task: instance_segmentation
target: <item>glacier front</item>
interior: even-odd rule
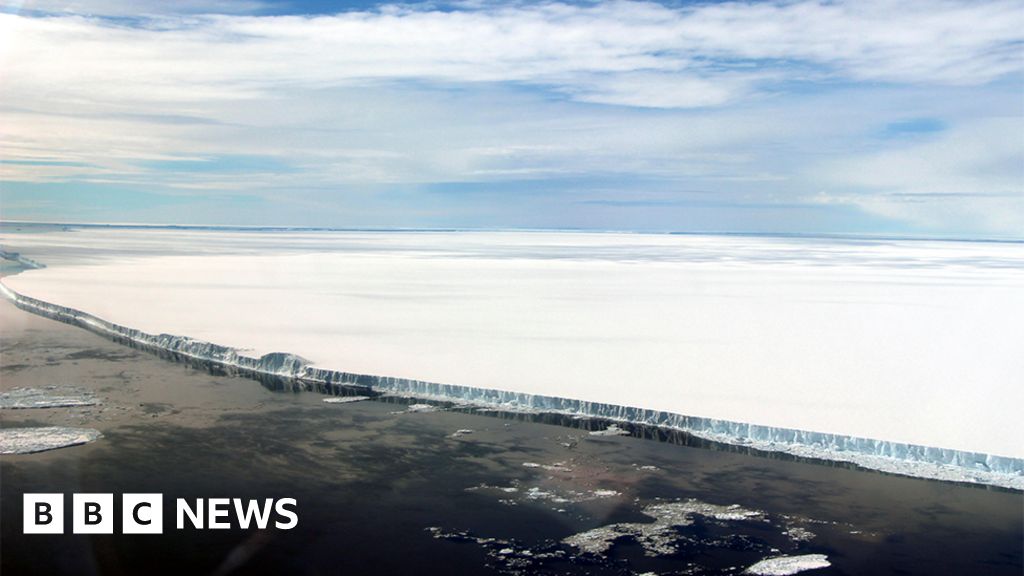
[[[1020,243],[561,233],[298,232],[83,229],[70,234],[8,235],[2,242],[48,267],[5,278],[5,294],[26,308],[168,350],[245,368],[321,382],[354,383],[412,395],[589,415],[682,428],[710,438],[802,455],[850,461],[902,473],[905,463],[928,464],[932,477],[1006,475],[1010,484],[1024,482],[1024,433],[1014,408],[1024,404],[1023,374],[1024,248]]]

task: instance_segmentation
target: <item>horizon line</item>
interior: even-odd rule
[[[22,220],[9,220],[0,218],[0,228],[13,225],[78,227],[84,228],[149,229],[264,231],[359,232],[469,232],[574,233],[660,235],[729,236],[892,240],[921,241],[1017,243],[1024,243],[1024,236],[1020,237],[908,234],[889,232],[792,232],[700,230],[643,230],[629,229],[518,227],[426,226],[346,226],[276,225],[151,223],[133,222],[73,222]]]

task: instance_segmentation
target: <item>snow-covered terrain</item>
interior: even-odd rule
[[[88,229],[44,234],[4,234],[3,246],[49,266],[4,279],[5,284],[20,294],[81,311],[151,335],[174,334],[233,348],[252,359],[270,352],[288,352],[261,359],[272,371],[316,376],[316,369],[407,379],[423,393],[454,394],[471,389],[498,402],[534,395],[572,411],[583,403],[609,407],[626,420],[664,412],[716,423],[722,433],[768,442],[800,442],[800,429],[848,451],[867,438],[888,446],[915,445],[1020,459],[1024,456],[1024,430],[1016,411],[1024,402],[1024,244],[1008,243],[564,233],[268,232]],[[161,335],[164,347],[206,346]],[[234,354],[206,347],[204,354]]]

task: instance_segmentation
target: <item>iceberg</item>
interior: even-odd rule
[[[984,484],[1024,491],[1024,458],[1018,458],[836,434],[685,415],[673,412],[561,397],[425,381],[407,378],[347,372],[314,366],[300,355],[279,352],[250,356],[237,349],[184,336],[168,334],[151,334],[107,321],[89,313],[22,295],[0,281],[0,293],[21,309],[62,322],[84,328],[120,342],[172,353],[187,358],[255,374],[287,378],[306,385],[328,387],[361,387],[379,393],[508,410],[550,413],[597,418],[680,430],[702,438],[767,452],[778,452],[804,458],[852,463],[865,468],[891,473],[941,480]],[[420,404],[410,406],[410,412],[421,409]]]

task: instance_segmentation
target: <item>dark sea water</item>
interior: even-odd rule
[[[782,555],[824,554],[832,566],[806,574],[1021,574],[1024,551],[1024,497],[1021,493],[886,475],[849,468],[741,453],[665,431],[628,428],[634,436],[592,435],[608,422],[449,409],[419,412],[414,399],[385,399],[327,405],[324,395],[177,363],[110,342],[87,332],[26,314],[0,301],[3,324],[0,382],[5,390],[21,386],[73,385],[94,391],[103,403],[96,407],[0,411],[3,426],[59,425],[96,427],[105,435],[92,444],[31,455],[0,456],[0,574],[27,574],[738,574],[761,559]],[[162,535],[22,535],[22,493],[59,492],[90,492],[121,493],[164,493],[165,529]],[[176,530],[174,524],[174,498],[296,498],[299,523],[293,530]],[[618,534],[611,546],[594,555],[562,541],[593,529],[590,535]],[[692,511],[676,524],[644,513],[659,505]],[[748,513],[741,520],[707,511],[718,509],[731,504]]]

